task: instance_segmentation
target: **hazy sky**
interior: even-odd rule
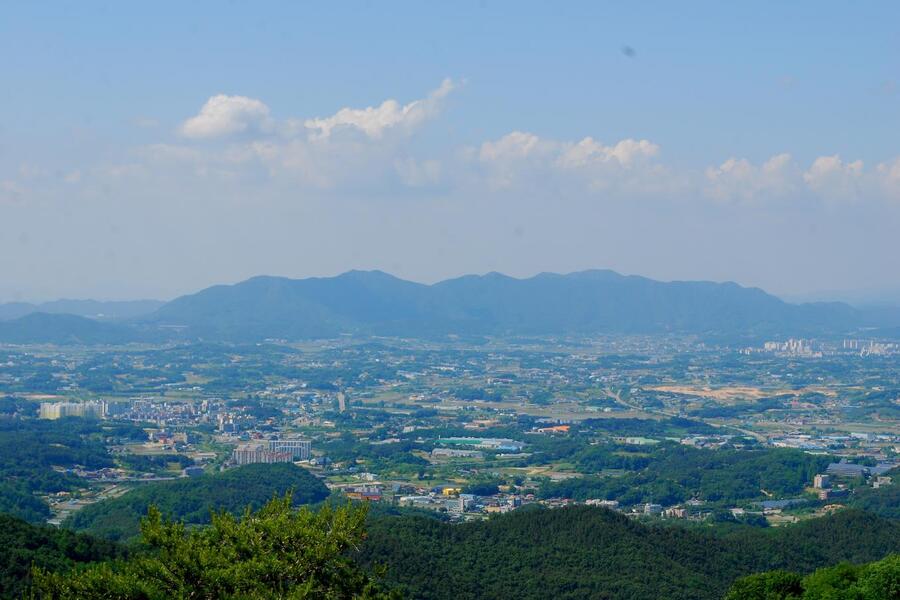
[[[162,299],[259,274],[300,277],[374,268],[426,283],[462,273],[499,271],[518,276],[602,267],[664,279],[731,280],[785,294],[848,289],[900,289],[900,2],[883,2],[614,2],[350,2],[207,2],[79,2],[67,3],[5,2],[0,15],[0,300],[75,297]]]

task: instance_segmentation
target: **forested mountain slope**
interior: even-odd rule
[[[106,560],[122,555],[121,548],[110,541],[47,526],[37,526],[8,515],[0,515],[0,598],[21,598],[29,579],[33,566],[51,570],[65,570],[76,564]]]
[[[360,559],[367,565],[387,564],[389,581],[403,588],[409,597],[426,599],[509,598],[700,599],[720,599],[737,577],[778,568],[804,572],[842,561],[867,562],[900,550],[900,523],[851,510],[781,529],[741,527],[724,534],[710,530],[646,525],[602,508],[576,507],[556,510],[520,511],[484,522],[451,525],[424,518],[397,517],[374,519]]]

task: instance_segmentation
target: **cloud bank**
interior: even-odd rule
[[[675,168],[665,163],[663,147],[653,140],[628,138],[606,142],[589,135],[577,140],[559,140],[520,130],[461,148],[443,147],[428,156],[417,156],[410,143],[425,124],[439,117],[447,99],[460,85],[449,78],[423,97],[403,103],[393,98],[368,107],[342,107],[330,116],[273,118],[270,108],[261,100],[243,96],[213,95],[196,114],[182,122],[178,132],[186,144],[161,143],[143,151],[147,159],[188,165],[196,175],[227,174],[235,178],[251,173],[287,179],[298,185],[333,190],[368,186],[379,189],[464,187],[469,191],[483,189],[486,193],[520,188],[558,190],[574,193],[662,199],[676,196],[749,207],[798,197],[826,202],[893,201],[900,195],[900,158],[890,158],[867,169],[861,160],[845,160],[838,154],[824,154],[803,165],[787,152],[779,152],[757,163],[742,157],[728,157],[717,164],[695,169]],[[205,142],[205,146],[191,146],[192,142]]]

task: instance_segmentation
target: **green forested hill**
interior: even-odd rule
[[[85,483],[82,479],[72,474],[57,471],[53,467],[71,468],[80,465],[90,468],[112,467],[114,463],[107,453],[103,439],[108,432],[98,430],[97,426],[89,421],[72,417],[53,421],[17,418],[0,420],[0,512],[10,514],[32,522],[41,522],[50,517],[50,510],[46,503],[36,495],[75,489]],[[121,431],[125,435],[132,433],[134,428],[127,426]]]
[[[736,581],[724,600],[895,600],[900,597],[900,554],[893,554],[881,560],[863,565],[854,565],[846,563],[819,569],[807,576],[781,570],[751,575]]]
[[[8,515],[0,515],[0,598],[21,598],[33,566],[54,570],[63,570],[76,563],[99,561],[121,555],[120,549],[114,543],[83,534],[78,534],[65,530],[60,530],[47,526],[37,526]]]
[[[667,505],[675,504],[696,497],[709,502],[730,505],[754,499],[765,499],[767,493],[782,497],[801,493],[817,473],[822,472],[833,458],[826,456],[816,456],[792,449],[726,450],[697,449],[677,444],[665,444],[655,451],[652,460],[643,468],[619,477],[594,477],[572,478],[542,486],[540,492],[543,497],[561,497],[582,500],[590,498],[615,499],[625,504],[636,504],[652,501]],[[592,447],[579,459],[584,466],[590,466],[597,469],[620,466],[602,459],[621,457],[604,451],[603,447]],[[602,454],[592,458],[589,453],[598,451]]]
[[[127,540],[137,535],[140,518],[146,515],[149,507],[155,504],[167,518],[181,519],[190,524],[204,524],[209,522],[211,510],[243,511],[247,506],[260,507],[274,496],[293,490],[293,499],[296,504],[314,503],[323,500],[329,493],[324,484],[304,469],[291,464],[257,464],[241,467],[219,474],[144,485],[117,498],[103,501],[85,508],[66,521],[65,526],[115,540]]]
[[[370,515],[367,538],[357,556],[362,567],[386,566],[388,585],[398,587],[408,598],[425,599],[507,598],[604,599],[721,599],[738,578],[775,569],[802,574],[845,561],[864,564],[900,551],[900,523],[853,509],[783,528],[732,527],[728,529],[649,525],[601,508],[581,506],[555,510],[527,509],[481,522],[454,525],[426,517]],[[0,518],[4,566],[3,594],[22,588],[31,561],[55,571],[77,562],[100,560],[118,553],[116,546],[90,537]],[[235,511],[253,498],[250,485],[235,488],[248,492],[232,506]],[[172,489],[155,497],[172,503],[176,494]],[[272,465],[268,477],[292,465]],[[123,509],[103,514],[127,514]],[[245,472],[240,481],[249,480]]]
[[[725,534],[709,530],[645,525],[601,508],[575,507],[557,510],[522,511],[485,522],[451,525],[427,519],[406,517],[373,519],[360,559],[367,565],[386,564],[390,581],[404,589],[409,597],[428,599],[505,598],[705,599],[721,598],[735,579],[746,574],[780,568],[804,572],[845,560],[863,562],[880,559],[891,552],[900,551],[900,524],[853,510],[779,529],[740,528]]]
[[[857,489],[849,501],[850,506],[891,519],[900,519],[900,473],[894,472],[894,478],[895,482],[891,485],[876,489],[869,487]]]

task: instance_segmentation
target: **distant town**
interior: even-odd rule
[[[38,419],[130,423],[143,429],[144,440],[106,438],[108,452],[119,459],[119,466],[94,470],[76,466],[67,470],[83,480],[83,488],[45,496],[57,524],[84,506],[123,494],[129,487],[153,481],[200,476],[255,463],[296,463],[322,479],[334,493],[349,498],[437,512],[452,520],[476,519],[533,504],[555,507],[577,504],[600,505],[639,518],[706,520],[727,514],[736,519],[761,518],[775,525],[816,516],[852,502],[859,489],[892,486],[900,459],[900,391],[896,344],[869,340],[786,339],[752,347],[714,347],[693,339],[631,336],[594,339],[494,340],[476,345],[459,342],[449,346],[387,339],[361,343],[350,340],[293,345],[274,342],[245,347],[207,346],[199,354],[192,346],[66,351],[49,347],[6,347],[0,351],[0,381],[14,399],[36,402]],[[750,452],[782,469],[778,450],[799,452],[812,457],[801,480],[777,481],[774,489],[719,490],[720,483],[666,484],[664,494],[654,490],[666,479],[665,471],[651,475],[654,460],[680,470],[706,454],[726,461],[733,453]]]

